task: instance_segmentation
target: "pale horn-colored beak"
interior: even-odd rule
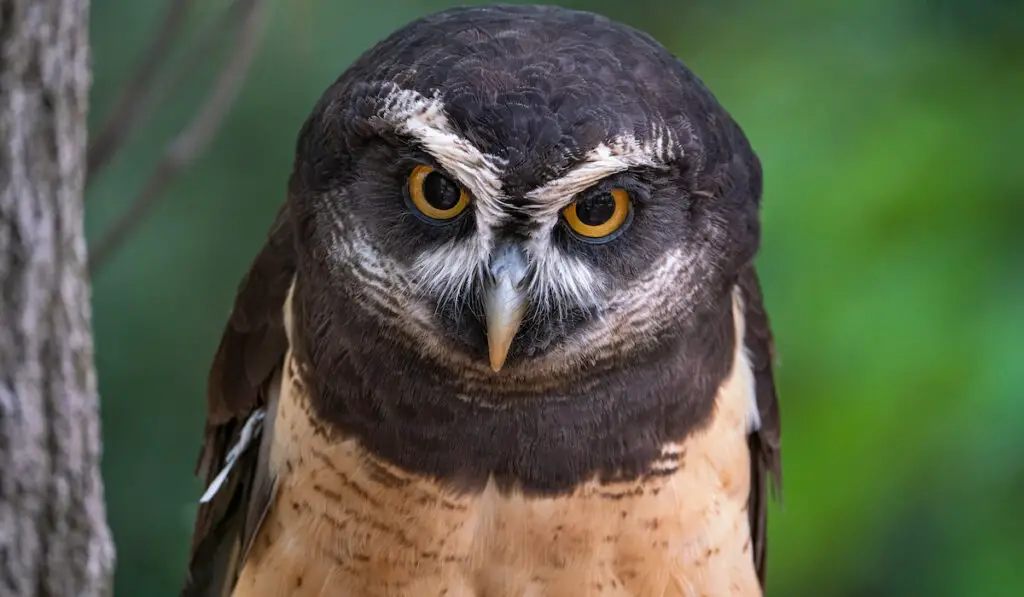
[[[510,346],[521,325],[523,317],[528,305],[525,284],[528,268],[525,256],[521,249],[513,245],[502,245],[491,260],[489,270],[490,276],[484,291],[484,305],[486,322],[490,364],[493,371],[498,372],[505,363]]]

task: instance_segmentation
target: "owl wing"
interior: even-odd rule
[[[223,334],[209,374],[206,430],[196,474],[210,485],[200,502],[195,523],[188,574],[181,593],[181,597],[221,597],[230,594],[249,546],[272,500],[275,486],[267,465],[275,402],[280,384],[280,372],[288,344],[283,319],[283,307],[296,267],[287,206],[279,211],[266,243],[240,285],[233,309]]]
[[[777,490],[781,491],[781,467],[780,446],[781,432],[777,397],[773,374],[774,348],[768,317],[764,307],[758,276],[753,265],[749,265],[740,273],[739,284],[743,300],[745,327],[744,341],[754,374],[756,400],[760,418],[760,427],[749,435],[748,443],[751,454],[751,488],[749,502],[749,511],[754,560],[760,582],[764,587],[766,575],[768,482]]]

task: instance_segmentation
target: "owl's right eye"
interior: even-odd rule
[[[409,177],[408,184],[408,195],[409,201],[416,212],[429,222],[436,223],[444,223],[453,219],[464,211],[469,204],[469,193],[454,181],[430,166],[420,165],[415,167]]]

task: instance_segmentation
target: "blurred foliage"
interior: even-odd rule
[[[765,165],[764,242],[759,264],[777,339],[784,436],[785,500],[770,516],[770,582],[773,595],[992,597],[1024,595],[1024,251],[1020,228],[1024,213],[1024,101],[1024,11],[1016,0],[870,0],[841,2],[632,0],[580,1],[565,5],[595,10],[649,31],[694,68],[744,128]],[[240,279],[259,247],[284,192],[297,130],[318,96],[358,54],[404,22],[445,6],[444,2],[276,2],[268,36],[236,108],[202,159],[171,187],[160,206],[95,280],[95,324],[106,443],[104,468],[111,520],[119,550],[117,596],[175,595],[183,574],[199,483],[191,476],[203,427],[205,374]],[[196,71],[88,190],[88,232],[93,240],[130,203],[169,138],[186,122],[218,65],[212,59]],[[95,74],[90,123],[98,127],[161,17],[163,1],[93,0],[92,17]],[[200,12],[207,18],[222,4],[210,1]]]

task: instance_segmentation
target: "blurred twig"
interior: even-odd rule
[[[86,180],[91,180],[106,164],[117,151],[133,128],[135,123],[145,112],[145,100],[156,77],[169,54],[171,46],[181,31],[194,0],[169,0],[161,25],[147,51],[139,63],[134,73],[124,88],[102,127],[88,147]]]
[[[89,267],[91,272],[95,272],[152,210],[168,185],[201,151],[211,139],[237,96],[261,41],[265,23],[266,0],[236,0],[224,15],[234,15],[236,8],[241,24],[235,44],[220,71],[207,97],[189,123],[167,146],[158,164],[129,208],[100,239],[90,253]],[[208,45],[210,41],[224,35],[224,25],[218,20],[198,43],[200,47]]]
[[[209,61],[218,44],[222,42],[226,36],[243,24],[252,10],[262,10],[250,0],[233,0],[230,4],[208,24],[192,46],[186,49],[185,54],[176,69],[167,77],[161,87],[168,90],[166,93],[156,93],[157,98],[164,97],[172,91],[179,88],[186,79],[193,76],[199,65],[205,61]]]

